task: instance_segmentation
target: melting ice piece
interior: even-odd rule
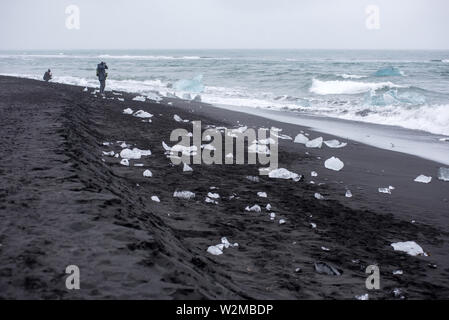
[[[87,92],[88,90],[88,88],[86,86],[83,90],[83,92]]]
[[[324,262],[316,262],[314,266],[315,267],[315,271],[320,274],[325,274],[335,276],[339,276],[343,273],[340,273],[342,272],[332,265]]]
[[[342,143],[338,140],[330,140],[328,141],[324,141],[325,144],[330,148],[342,148],[347,146],[347,143]]]
[[[146,170],[143,172],[143,176],[146,177],[152,177],[153,175],[151,171],[150,170]]]
[[[160,202],[160,199],[156,196],[152,196],[151,199],[152,201],[156,202]]]
[[[266,210],[269,211],[271,211],[272,207],[271,204],[267,204],[266,206]]]
[[[187,200],[195,198],[195,193],[188,191],[175,191],[173,195],[173,197],[179,198],[182,199],[187,199]]]
[[[121,158],[128,159],[141,159],[142,156],[149,156],[152,154],[150,150],[141,150],[137,148],[133,148],[135,149],[123,149],[120,153]]]
[[[216,151],[216,148],[211,144],[204,144],[206,145],[202,145],[202,148],[205,150]]]
[[[153,116],[153,115],[149,113],[142,110],[140,110],[136,112],[132,115],[135,117],[142,118],[146,119],[154,117]]]
[[[267,198],[267,193],[265,192],[259,192],[256,194],[260,197]]]
[[[220,197],[221,196],[217,193],[213,193],[209,192],[208,195],[209,198],[214,199],[219,199]]]
[[[118,101],[124,102],[126,100],[123,98],[117,98]]]
[[[449,181],[449,168],[447,168],[441,167],[438,172],[438,179],[444,181]]]
[[[394,270],[393,273],[393,275],[403,275],[403,271],[401,270]]]
[[[176,122],[189,122],[189,120],[184,120],[179,116],[175,114],[173,117]]]
[[[351,191],[349,190],[347,190],[345,196],[345,197],[349,198],[353,198],[351,197],[353,196]]]
[[[325,167],[330,170],[336,171],[340,171],[344,167],[344,163],[339,159],[335,157],[333,157],[325,161]]]
[[[188,156],[193,156],[197,154],[197,147],[193,145],[193,146],[188,147],[177,144],[171,148],[171,150],[173,153],[182,152],[183,155]]]
[[[324,138],[320,137],[313,140],[311,140],[305,143],[306,147],[311,148],[321,148],[323,143],[323,139]]]
[[[378,188],[379,193],[391,194],[391,189],[389,188]]]
[[[268,175],[270,178],[281,179],[287,179],[285,180],[291,179],[296,182],[300,181],[301,180],[301,176],[295,173],[291,172],[284,168],[281,168],[277,169],[270,171]]]
[[[422,175],[418,176],[414,181],[416,182],[423,183],[427,184],[431,182],[432,178],[433,177]]]
[[[323,197],[320,193],[316,193],[315,192],[314,197],[319,200],[324,200],[325,199],[324,196]]]
[[[133,114],[133,110],[130,108],[126,108],[128,109],[124,109],[123,112],[125,114],[129,114],[127,115]]]
[[[282,219],[280,219],[279,222],[280,226],[281,225],[286,223],[286,220]]]
[[[251,207],[247,206],[245,209],[246,211],[253,212],[259,212],[257,213],[261,212],[261,207],[259,205],[255,205]]]
[[[131,100],[136,101],[144,102],[146,101],[146,97],[142,96],[137,96]]]
[[[183,171],[184,172],[192,172],[193,170],[190,166],[185,163],[184,162]]]
[[[318,175],[318,173],[314,171],[312,171],[311,174],[312,177],[317,177]]]
[[[217,245],[215,246],[209,246],[207,250],[207,252],[213,255],[217,255],[216,256],[223,254],[222,247],[223,249],[223,246]]]
[[[107,152],[103,151],[103,155],[113,157],[115,156],[115,152],[113,151]]]
[[[218,204],[218,202],[208,197],[206,197],[205,200],[206,203],[209,203]]]
[[[416,242],[412,241],[407,241],[409,242],[402,242],[392,243],[391,245],[395,251],[399,251],[404,252],[412,256],[416,256],[420,255],[427,256],[421,247]]]
[[[129,166],[129,160],[127,159],[122,159],[120,163],[121,165],[125,166]]]
[[[309,138],[307,137],[303,134],[298,134],[295,138],[294,143],[305,144],[309,142]]]
[[[226,155],[226,158],[233,158],[233,154],[231,153],[230,153]]]
[[[270,219],[273,220],[275,219],[276,215],[274,212],[271,212],[270,215]]]
[[[365,301],[369,300],[369,294],[364,294],[362,295],[356,296],[354,297],[358,300]]]

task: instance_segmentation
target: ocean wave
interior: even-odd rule
[[[337,80],[333,81],[324,81],[313,79],[313,83],[309,90],[311,92],[320,95],[358,94],[364,93],[381,89],[390,88],[400,88],[404,87],[395,84],[391,82],[368,82],[346,81],[341,81]]]
[[[108,59],[115,60],[113,59],[122,60],[195,60],[204,59],[198,56],[166,56],[160,55],[162,56],[148,55],[112,55],[104,54],[102,55],[97,56],[97,58],[104,59]]]
[[[367,76],[356,75],[348,74],[341,74],[337,76],[344,78],[345,79],[360,79],[367,78]]]
[[[393,67],[386,67],[388,68],[384,68],[380,69],[373,74],[373,76],[378,77],[386,77],[399,76],[403,76],[405,75],[402,71],[397,68]]]

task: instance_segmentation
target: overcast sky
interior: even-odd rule
[[[187,49],[253,48],[274,49],[280,48],[331,49],[449,49],[449,1],[445,0],[68,0],[0,0],[0,50],[17,49]],[[80,8],[80,30],[70,30],[66,28],[66,6],[74,4]],[[369,30],[366,26],[367,15],[364,11],[368,5],[377,5],[380,10],[380,30]]]

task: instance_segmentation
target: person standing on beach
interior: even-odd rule
[[[46,81],[47,82],[52,79],[52,74],[50,69],[47,70],[49,71],[46,71],[43,78],[45,82]]]
[[[108,75],[106,71],[108,68],[108,67],[105,62],[101,62],[101,63],[97,65],[97,69],[96,73],[100,83],[100,93],[103,94],[105,89],[106,83],[106,79]]]

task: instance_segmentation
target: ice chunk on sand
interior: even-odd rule
[[[261,212],[261,207],[259,205],[255,205],[251,207],[247,206],[245,209],[246,211],[253,212],[257,212],[257,213]]]
[[[207,250],[207,252],[213,255],[218,255],[216,256],[223,254],[222,247],[218,245],[214,246],[209,246]]]
[[[336,171],[340,171],[344,167],[344,163],[339,159],[335,157],[333,157],[325,161],[325,167],[330,170]]]
[[[184,162],[183,171],[184,172],[192,172],[193,170],[190,166],[185,163]]]
[[[298,134],[295,138],[294,143],[305,144],[308,142],[309,142],[309,138],[307,137],[303,134]]]
[[[320,193],[316,193],[315,192],[314,197],[319,200],[324,200],[325,199],[324,196],[323,197]]]
[[[151,200],[155,202],[160,202],[160,201],[159,197],[155,196],[153,196],[152,195]]]
[[[352,198],[352,196],[353,196],[351,191],[349,190],[347,190],[345,196],[347,198]]]
[[[324,138],[320,137],[313,140],[311,140],[305,143],[306,147],[311,148],[321,148],[323,143],[323,139]]]
[[[209,198],[214,199],[219,199],[220,197],[221,196],[217,193],[213,193],[209,192],[208,195]]]
[[[301,180],[301,176],[295,173],[291,172],[284,168],[280,168],[278,169],[277,169],[270,171],[268,175],[270,178],[281,179],[287,179],[285,180],[291,179],[296,182]]]
[[[328,141],[324,141],[325,144],[330,148],[342,148],[347,146],[347,143],[342,143],[338,140],[330,140]]]
[[[208,197],[206,197],[205,200],[206,203],[209,203],[218,204],[218,202]]]
[[[150,170],[146,170],[143,172],[143,176],[146,177],[152,177],[153,175],[151,171]]]
[[[197,149],[197,148],[195,145],[188,147],[177,144],[171,148],[171,152],[174,153],[182,152],[183,155],[188,156],[192,156],[196,155]]]
[[[447,168],[441,167],[438,172],[438,179],[444,181],[449,181],[449,168]]]
[[[163,140],[162,145],[164,149],[164,150],[169,151],[171,151],[171,147],[169,147]]]
[[[280,219],[279,222],[280,226],[281,225],[286,223],[286,220],[284,219]]]
[[[120,153],[121,158],[126,159],[141,159],[142,156],[149,156],[152,154],[150,150],[141,150],[137,148],[133,148],[135,149],[123,149]]]
[[[246,176],[246,179],[252,182],[256,182],[256,183],[260,182],[260,180],[258,176]]]
[[[422,175],[418,176],[414,181],[416,182],[423,183],[427,184],[431,182],[432,178],[433,177]]]
[[[144,102],[146,101],[146,97],[142,96],[137,96],[131,100],[136,101]]]
[[[403,275],[403,271],[401,270],[394,270],[393,273],[393,275]]]
[[[83,92],[87,92],[88,90],[88,88],[86,86],[83,90]]]
[[[223,254],[224,249],[226,249],[234,247],[238,247],[240,245],[237,243],[231,244],[226,237],[222,237],[221,239],[221,243],[214,246],[210,246],[207,250],[207,252],[213,255],[219,255]]]
[[[126,100],[123,98],[117,98],[118,101],[123,102]]]
[[[184,120],[179,116],[175,114],[173,117],[176,122],[189,122],[189,120]]]
[[[173,195],[173,197],[179,198],[182,199],[187,199],[187,200],[195,198],[195,193],[188,191],[175,191]]]
[[[365,301],[369,300],[369,294],[364,294],[362,295],[356,296],[354,297],[358,300]]]
[[[261,154],[270,155],[270,150],[267,145],[255,144],[253,144],[248,147],[248,152],[251,153],[256,153]]]
[[[395,189],[394,187],[390,186],[387,188],[380,188],[378,189],[379,193],[391,194],[391,191]]]
[[[412,256],[416,256],[421,255],[426,256],[426,255],[421,246],[419,246],[416,242],[412,241],[408,241],[406,242],[402,242],[392,243],[391,245],[395,251],[399,251],[404,252]]]
[[[125,114],[129,114],[127,115],[133,114],[133,110],[130,108],[126,108],[128,109],[124,109],[123,112]]]
[[[312,171],[311,174],[312,177],[317,177],[318,175],[318,173],[314,171]]]
[[[129,160],[127,159],[122,159],[120,163],[121,165],[125,166],[129,166]]]
[[[205,88],[202,82],[203,81],[203,77],[202,75],[198,75],[192,79],[185,79],[177,81],[174,85],[174,87],[177,91],[181,91],[195,93],[197,94],[203,92]]]
[[[259,192],[256,194],[260,197],[267,198],[267,193],[265,192]]]
[[[275,219],[276,215],[274,212],[271,212],[270,215],[270,219],[273,220]]]
[[[142,110],[140,110],[136,112],[132,115],[135,117],[142,118],[146,119],[154,117],[153,116],[153,115],[149,113]]]
[[[103,151],[103,155],[106,156],[114,157],[115,156],[115,152],[113,151],[107,152]]]

